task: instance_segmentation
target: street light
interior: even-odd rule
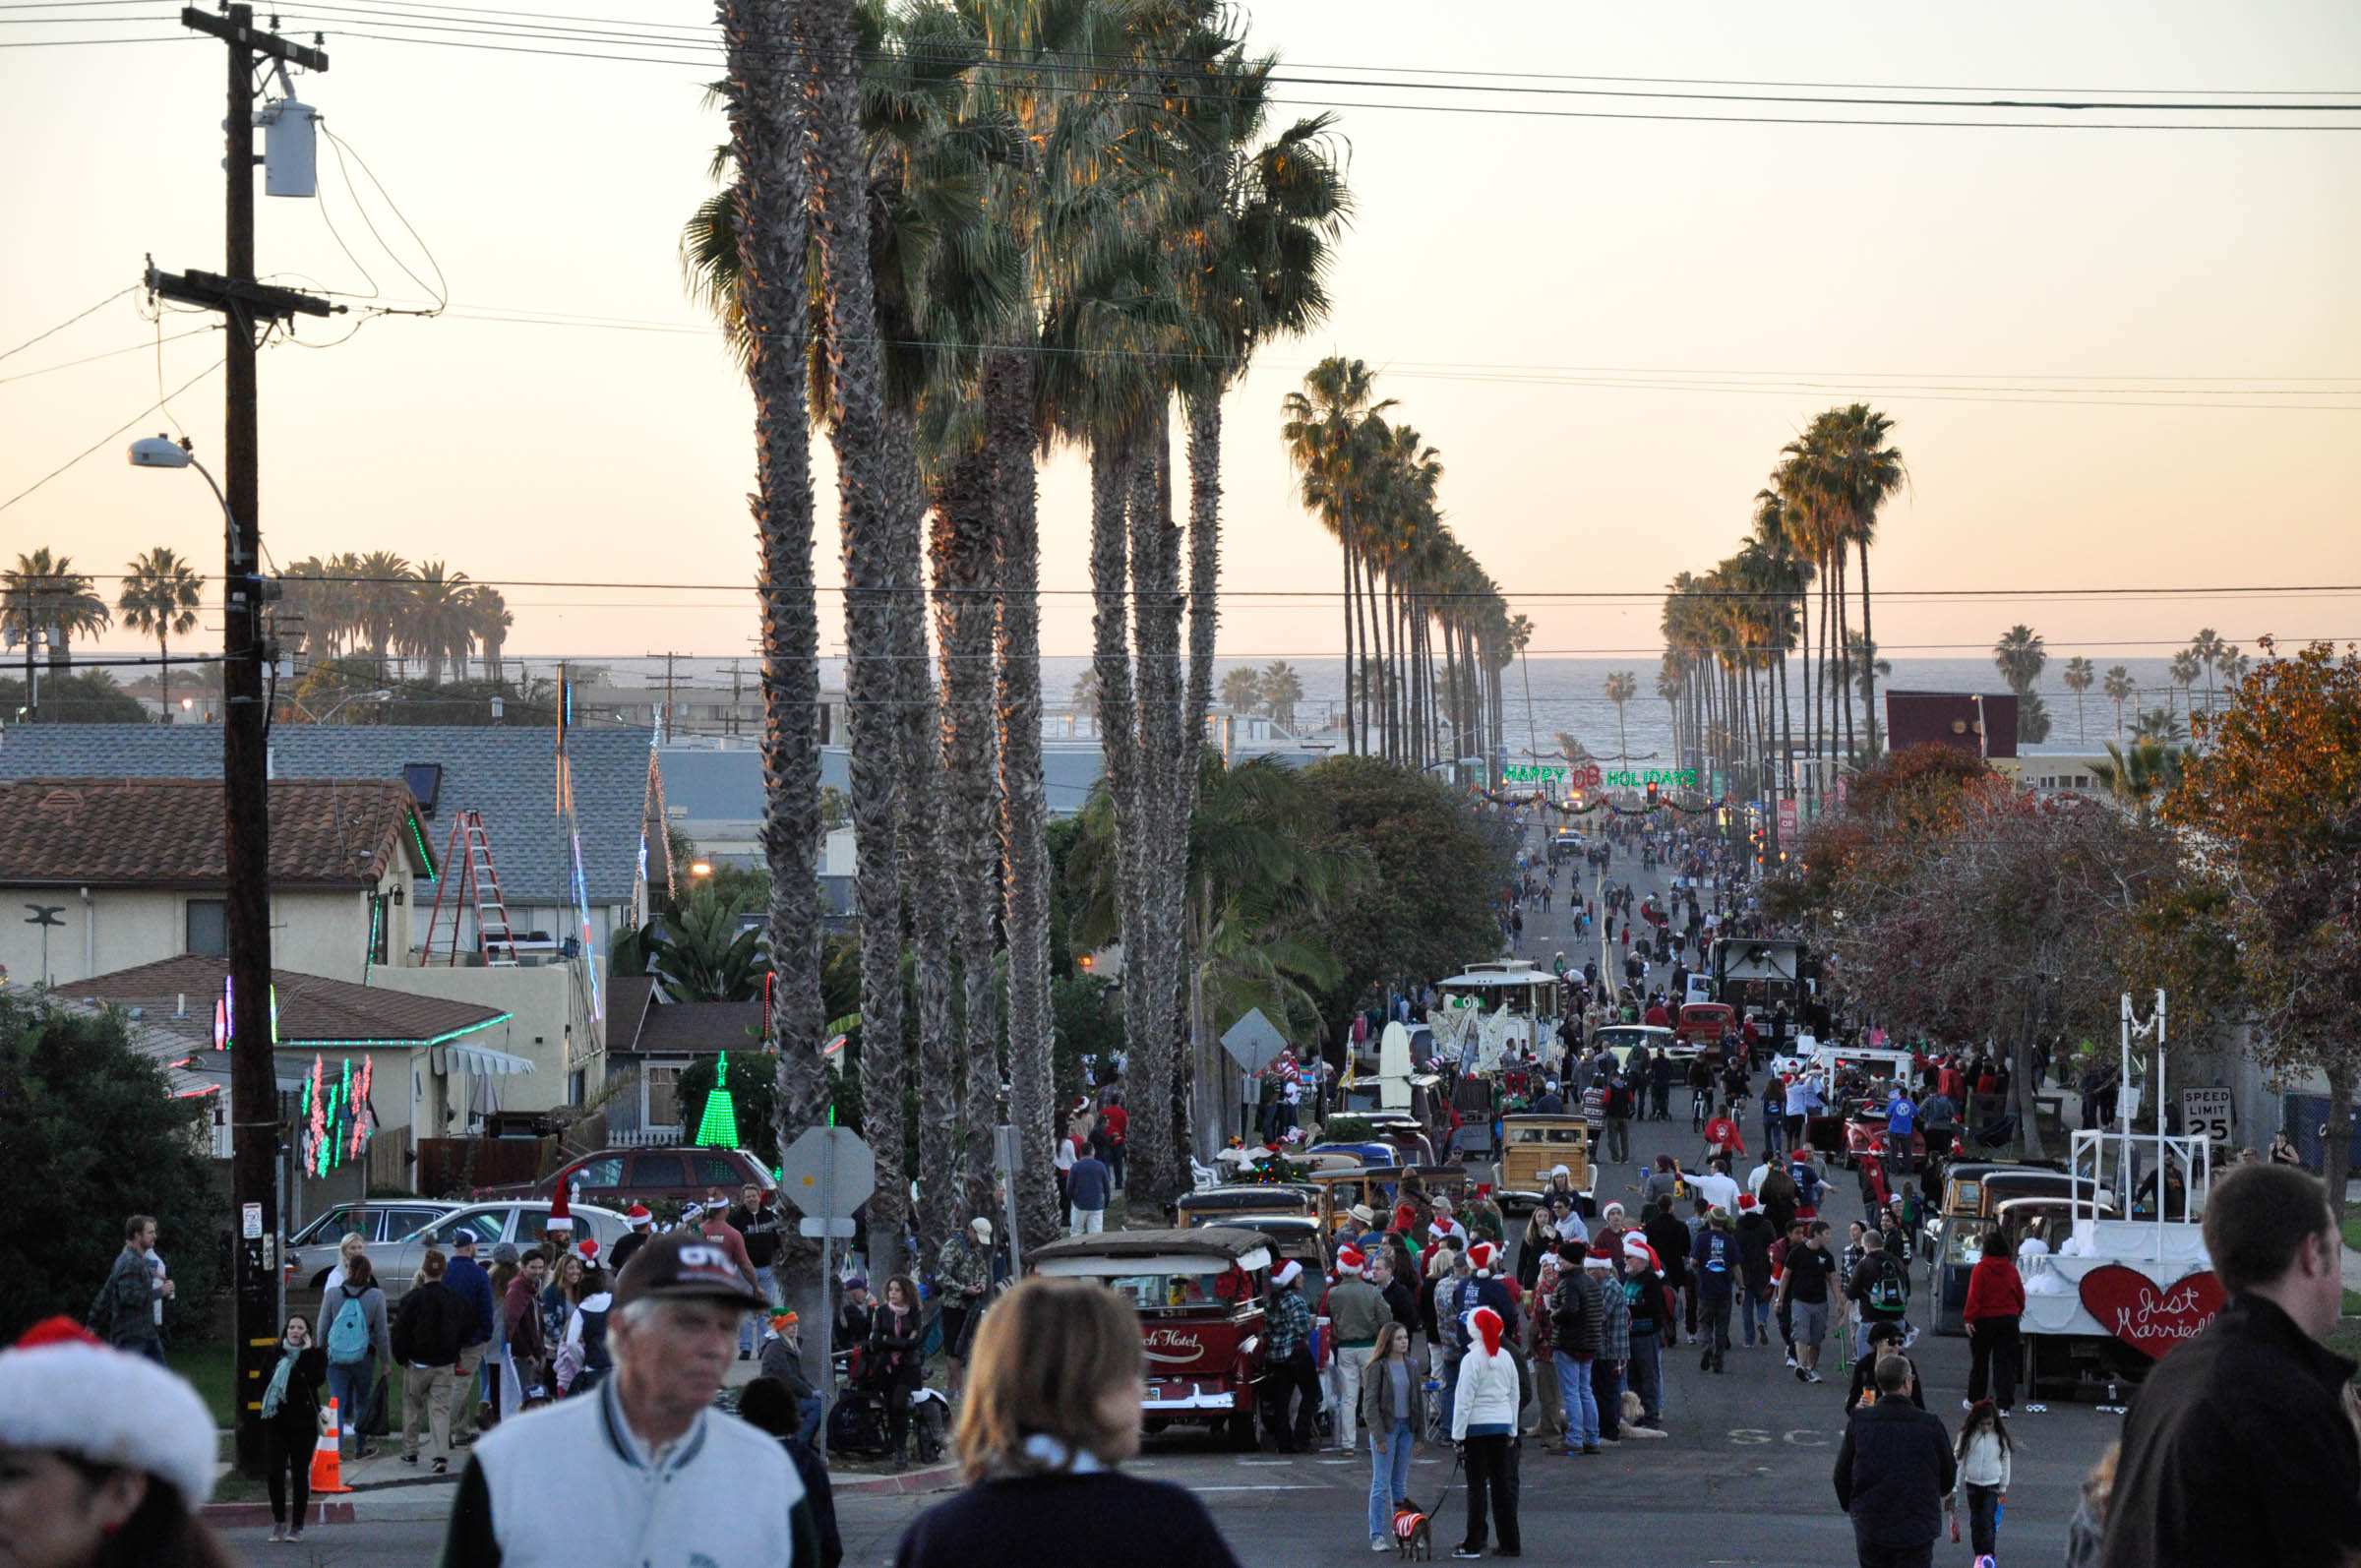
[[[324,723],[345,704],[355,701],[382,703],[392,700],[395,694],[391,689],[380,689],[375,691],[350,694],[332,704],[322,713],[315,717],[298,701],[290,695],[287,699],[288,703],[313,723]]]
[[[235,524],[226,498],[209,470],[195,458],[187,442],[176,443],[159,433],[156,437],[136,440],[127,452],[130,464],[136,467],[171,469],[193,468],[203,476],[222,509],[225,520]]]
[[[702,878],[711,876],[713,869],[709,861],[699,860],[693,863],[689,869],[693,877]]]

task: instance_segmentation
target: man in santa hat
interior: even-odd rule
[[[1280,1453],[1302,1452],[1312,1443],[1321,1394],[1320,1384],[1311,1350],[1312,1317],[1300,1288],[1303,1273],[1301,1263],[1288,1259],[1272,1275],[1266,1317],[1265,1376],[1262,1408],[1265,1425]],[[1291,1424],[1290,1406],[1296,1407]]]
[[[1335,1282],[1329,1289],[1326,1307],[1332,1347],[1331,1381],[1334,1404],[1335,1448],[1350,1453],[1357,1449],[1357,1422],[1363,1367],[1381,1328],[1394,1317],[1382,1293],[1368,1280],[1368,1259],[1359,1247],[1349,1243],[1337,1249]]]
[[[652,1236],[652,1213],[643,1204],[635,1203],[625,1212],[630,1231],[616,1245],[610,1266],[618,1276],[631,1259]]]

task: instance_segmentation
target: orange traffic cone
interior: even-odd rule
[[[340,1418],[337,1400],[332,1398],[329,1405],[329,1423],[318,1439],[310,1470],[309,1486],[313,1494],[336,1494],[349,1492],[353,1489],[343,1484],[340,1478]]]

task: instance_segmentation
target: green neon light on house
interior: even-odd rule
[[[406,820],[420,858],[427,869],[420,879],[430,881],[438,880],[439,869],[414,809],[406,814]]]
[[[351,1048],[414,1049],[434,1047],[511,1020],[514,1013],[504,1012],[492,1018],[439,1035],[430,1039],[329,1039],[301,1040],[282,1042],[283,1049],[312,1049],[316,1050]]]

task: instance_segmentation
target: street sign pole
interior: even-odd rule
[[[826,1125],[808,1128],[781,1154],[780,1190],[802,1213],[798,1234],[820,1239],[820,1283],[819,1390],[822,1403],[822,1445],[824,1449],[826,1415],[832,1406],[835,1382],[833,1359],[834,1239],[854,1236],[854,1214],[876,1189],[876,1169],[873,1151],[850,1129]]]
[[[1018,1230],[1015,1186],[1018,1148],[1016,1127],[1001,1123],[995,1128],[995,1165],[1002,1177],[1003,1220],[1009,1255],[1011,1284],[1021,1278],[1021,1240]]]

